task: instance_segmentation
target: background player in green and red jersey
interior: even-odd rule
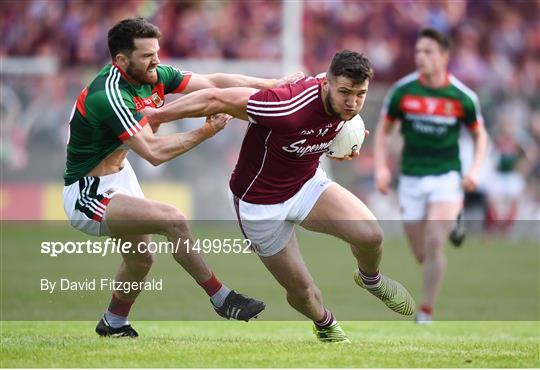
[[[125,254],[115,279],[121,282],[143,282],[153,262],[153,255],[147,251],[138,250],[135,246],[149,242],[151,234],[161,234],[176,245],[184,245],[192,239],[184,215],[173,206],[145,199],[136,177],[126,157],[130,148],[155,166],[172,159],[196,146],[223,128],[230,118],[227,114],[208,117],[203,127],[188,132],[162,136],[154,136],[155,127],[151,127],[139,111],[147,107],[162,107],[167,93],[187,93],[209,87],[246,86],[256,88],[272,87],[299,77],[294,74],[281,80],[255,78],[246,76],[221,74],[201,75],[181,72],[169,66],[161,65],[158,57],[160,30],[142,18],[121,20],[108,31],[108,42],[112,63],[105,66],[77,99],[70,121],[70,137],[67,149],[67,163],[64,178],[64,207],[72,226],[91,235],[108,235],[132,244],[134,249]],[[264,309],[264,303],[235,293],[218,280],[199,254],[182,247],[173,252],[174,258],[208,294],[216,312],[222,317],[248,321]],[[108,309],[96,328],[97,334],[136,337],[138,333],[130,326],[127,318],[131,307],[141,290],[134,289],[127,292],[115,290]]]
[[[374,146],[376,183],[379,191],[386,193],[390,190],[391,174],[387,165],[387,148],[390,135],[397,122],[401,122],[401,134],[404,140],[401,162],[401,173],[398,191],[406,235],[414,256],[423,266],[423,293],[422,304],[416,318],[418,322],[429,322],[446,267],[446,258],[444,246],[463,204],[463,190],[472,191],[477,187],[479,172],[486,153],[487,137],[476,94],[447,71],[451,45],[447,36],[433,29],[425,28],[419,34],[415,48],[415,60],[417,71],[403,78],[396,83],[386,97],[376,132]],[[473,164],[461,178],[461,164],[459,156],[458,136],[463,124],[472,135],[475,146]]]

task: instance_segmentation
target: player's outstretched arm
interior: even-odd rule
[[[212,88],[200,90],[184,96],[171,103],[167,104],[159,109],[146,108],[140,112],[147,117],[151,125],[154,125],[189,117],[199,117],[208,116],[219,113],[225,113],[243,120],[247,120],[246,106],[250,96],[254,93],[254,89],[241,87],[222,89]]]
[[[181,93],[189,93],[203,89],[212,88],[251,87],[249,88],[266,89],[281,86],[290,83],[292,83],[304,77],[303,72],[297,72],[278,79],[268,79],[260,78],[238,74],[227,74],[223,73],[209,74],[192,74],[190,80],[186,87]]]
[[[222,130],[232,117],[225,114],[216,114],[218,115],[209,116],[202,127],[186,132],[163,136],[155,136],[149,124],[144,126],[142,130],[124,142],[130,147],[130,148],[153,165],[156,166],[168,161],[190,150],[219,131]]]

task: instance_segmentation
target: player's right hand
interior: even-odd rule
[[[206,120],[202,128],[207,133],[208,137],[214,136],[218,132],[222,130],[233,117],[227,114],[223,113],[219,113],[206,117]]]
[[[156,108],[148,107],[144,107],[140,112],[143,116],[147,117],[148,121],[149,124],[152,129],[153,133],[157,132],[161,123],[154,119],[154,114],[157,110]]]
[[[391,178],[391,174],[388,168],[387,167],[384,167],[380,168],[376,168],[375,173],[375,179],[377,187],[377,188],[382,194],[386,194],[389,192],[390,188]]]
[[[300,71],[299,71],[292,74],[288,75],[276,80],[273,87],[277,87],[285,85],[294,83],[299,80],[305,77],[304,73]]]

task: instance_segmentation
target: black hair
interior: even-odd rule
[[[450,51],[452,48],[452,43],[449,37],[445,34],[435,29],[431,28],[423,28],[418,35],[418,39],[423,38],[428,38],[433,40],[445,51]]]
[[[158,27],[152,24],[142,17],[132,18],[122,20],[113,26],[108,32],[108,46],[111,57],[114,59],[117,54],[121,52],[125,54],[129,57],[135,49],[134,40],[136,38],[155,38],[160,39],[161,33]]]
[[[333,78],[340,76],[346,77],[352,80],[356,84],[361,84],[368,80],[372,80],[374,73],[370,61],[365,55],[348,50],[343,50],[335,54],[327,72],[327,76]]]

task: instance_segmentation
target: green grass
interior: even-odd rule
[[[0,254],[1,269],[0,290],[0,320],[10,321],[16,320],[53,321],[57,320],[94,321],[110,300],[111,291],[57,291],[52,294],[40,291],[40,278],[58,281],[61,277],[75,280],[112,278],[120,261],[120,255],[101,256],[82,254],[51,257],[40,253],[40,241],[88,240],[87,236],[68,226],[63,228],[59,222],[53,224],[4,224]],[[448,268],[436,310],[436,320],[465,321],[536,321],[540,319],[540,249],[535,241],[518,241],[470,237],[461,249],[447,248]],[[379,301],[356,286],[351,278],[355,263],[347,244],[333,237],[307,232],[299,232],[299,240],[302,254],[311,273],[322,292],[326,304],[341,321],[388,321],[402,319],[389,310],[382,309]],[[163,291],[143,292],[132,310],[132,320],[202,321],[217,320],[205,294],[168,254],[159,254],[148,278],[163,279]],[[211,254],[204,256],[218,277],[231,288],[265,301],[267,308],[261,318],[274,321],[298,320],[303,318],[287,305],[283,290],[255,255]],[[382,262],[382,272],[403,283],[417,300],[421,297],[421,267],[414,261],[404,239],[388,237]],[[193,235],[200,238],[240,238],[236,222],[223,222],[218,225],[200,222]]]
[[[315,367],[325,368],[384,367],[493,367],[539,367],[539,322],[438,322],[428,326],[419,326],[409,322],[342,322],[353,344],[320,344],[312,336],[309,322],[253,322],[248,324],[240,322],[137,322],[136,327],[142,336],[136,340],[100,338],[93,332],[95,322],[2,322],[1,367],[213,367],[223,368],[232,367],[262,368]]]
[[[540,367],[540,298],[540,250],[537,242],[470,237],[461,249],[448,248],[448,269],[435,314],[438,321],[429,326],[417,326],[387,309],[376,299],[355,285],[351,275],[355,264],[346,244],[332,237],[306,232],[298,234],[304,259],[323,295],[325,303],[336,315],[352,341],[353,345],[324,345],[317,342],[311,332],[310,323],[288,306],[282,289],[255,255],[211,255],[204,256],[218,276],[230,287],[265,301],[267,308],[258,322],[246,323],[218,321],[204,293],[169,255],[158,255],[150,277],[165,280],[162,292],[143,292],[129,316],[142,336],[136,340],[115,340],[98,338],[94,331],[95,324],[110,299],[110,291],[49,293],[40,291],[39,279],[76,279],[113,277],[120,258],[117,254],[104,257],[85,254],[50,257],[40,253],[40,242],[45,241],[73,241],[90,239],[81,233],[58,222],[51,224],[3,224],[1,232],[0,261],[0,313],[1,337],[0,367],[7,367],[293,367]],[[386,240],[382,271],[403,283],[418,301],[421,294],[421,269],[414,261],[404,239],[394,236]],[[240,238],[236,223],[229,222],[218,225],[203,223],[194,228],[194,236],[202,238]]]

